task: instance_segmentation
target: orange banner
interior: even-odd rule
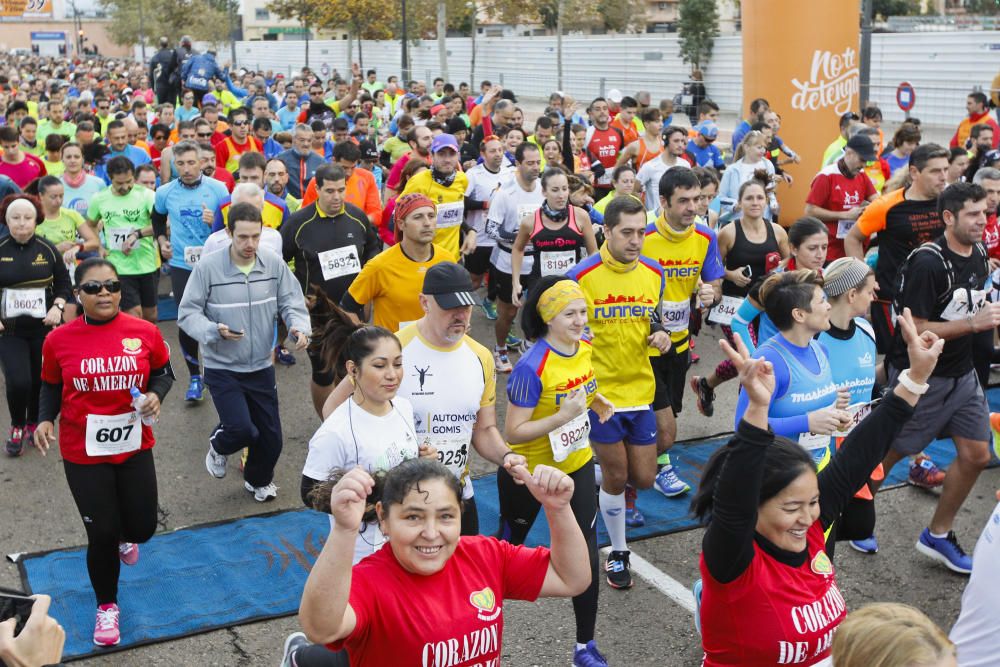
[[[42,17],[52,17],[53,11],[52,0],[0,0],[0,16],[5,17],[21,17],[23,16],[35,18]]]
[[[781,208],[780,221],[786,226],[802,215],[812,178],[820,170],[824,149],[839,136],[839,116],[848,111],[858,111],[859,74],[860,0],[839,0],[835,2],[792,0],[752,0],[742,3],[743,74],[743,117],[749,117],[749,104],[756,98],[764,98],[781,117],[780,138],[802,157],[801,164],[788,164],[784,169],[794,177],[794,185],[779,184],[777,194]]]

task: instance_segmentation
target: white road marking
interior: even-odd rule
[[[632,550],[630,550],[630,563],[632,572],[651,584],[661,592],[687,611],[693,615],[695,611],[695,605],[693,595],[690,589],[659,569]],[[611,549],[605,548],[600,551],[606,557]]]

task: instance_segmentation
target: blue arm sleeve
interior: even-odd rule
[[[763,347],[753,354],[753,358],[764,358],[771,362],[774,368],[775,382],[775,390],[772,396],[772,403],[775,398],[783,396],[788,389],[790,378],[790,373],[786,363],[779,354],[768,347]],[[796,439],[799,434],[808,431],[808,418],[807,414],[790,417],[769,417],[769,424],[774,434]],[[737,403],[735,418],[735,425],[739,424],[749,402],[746,397],[745,392],[741,391]]]
[[[221,230],[224,226],[222,212],[222,205],[227,202],[223,202],[223,204],[218,205],[215,210],[215,214],[212,226],[212,232]]]
[[[602,213],[592,206],[588,208],[588,211],[592,224],[599,225],[604,225],[604,217]]]
[[[509,402],[515,406],[534,408],[539,403],[542,387],[541,381],[529,363],[519,363],[515,365],[508,382],[507,391]]]
[[[739,336],[752,355],[757,350],[751,338],[748,328],[749,323],[755,319],[763,311],[754,306],[750,299],[745,298],[733,318],[730,325],[734,334]]]
[[[228,90],[235,96],[240,99],[245,98],[249,94],[248,90],[237,87],[233,82],[228,71],[225,74],[225,80]]]

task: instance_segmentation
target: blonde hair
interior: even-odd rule
[[[765,139],[763,133],[757,130],[753,130],[747,133],[736,149],[733,160],[738,161],[744,157],[746,148],[744,147],[757,143],[764,143]]]
[[[895,603],[878,603],[869,605],[849,614],[835,634],[831,650],[834,667],[921,667],[935,665],[947,656],[955,656],[955,647],[942,630],[918,609],[907,605]]]

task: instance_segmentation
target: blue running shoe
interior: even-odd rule
[[[630,508],[626,508],[625,513],[625,522],[627,527],[634,528],[645,526],[645,517],[637,507],[632,507]]]
[[[192,375],[189,386],[185,395],[185,401],[190,402],[198,402],[203,400],[203,395],[204,387],[201,375]]]
[[[859,552],[867,554],[874,554],[878,553],[879,548],[877,540],[873,533],[872,537],[860,540],[853,540],[849,541],[849,546]]]
[[[276,361],[281,364],[287,366],[291,366],[296,364],[296,358],[290,351],[280,346],[276,346],[275,353]]]
[[[480,304],[486,318],[491,321],[494,321],[498,319],[498,315],[495,302],[491,301],[487,298],[484,298]]]
[[[670,463],[661,468],[654,481],[654,487],[666,497],[671,498],[684,494],[690,491],[690,486],[678,477],[673,466]]]
[[[645,520],[643,515],[636,506],[637,496],[637,492],[635,488],[627,484],[625,491],[625,500],[626,504],[625,513],[625,522],[627,527],[635,528],[640,527],[645,525]]]
[[[523,351],[524,345],[524,341],[510,333],[508,333],[505,343],[508,349],[512,349],[516,351]]]
[[[972,558],[966,554],[958,543],[954,531],[950,531],[945,538],[937,538],[931,535],[929,529],[925,528],[921,534],[916,545],[917,550],[927,556],[941,562],[952,571],[963,574],[971,574],[972,564]]]
[[[694,621],[697,632],[701,635],[701,625],[700,612],[702,599],[703,583],[700,578],[693,583],[692,589],[695,605]]]
[[[597,648],[595,640],[590,640],[583,649],[575,649],[573,663],[573,667],[608,667],[607,661]]]

